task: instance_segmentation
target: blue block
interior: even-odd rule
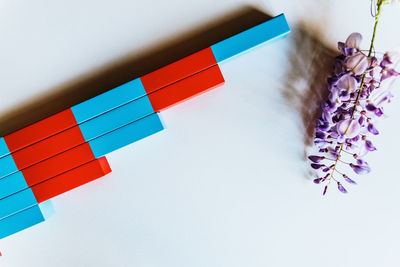
[[[118,149],[151,135],[160,131],[164,129],[163,125],[157,113],[153,113],[153,114],[139,120],[131,123],[125,126],[88,142],[96,158],[103,156]]]
[[[4,238],[13,234],[35,225],[44,221],[54,214],[54,210],[50,200],[49,200],[37,205],[33,206],[17,213],[0,220],[0,239]]]
[[[24,177],[21,171],[15,173],[0,179],[0,200],[8,196],[25,189],[29,187],[28,186]]]
[[[8,175],[18,171],[18,169],[13,158],[11,154],[8,155],[1,158],[0,159],[0,178],[2,178]]]
[[[149,99],[147,95],[119,107],[92,119],[85,122],[79,125],[86,142],[126,125],[132,122],[140,119],[153,113],[154,111]]]
[[[0,200],[0,220],[6,217],[14,214],[28,208],[38,204],[34,195],[31,189],[29,188],[9,196]]]
[[[136,79],[115,88],[79,104],[72,107],[71,109],[76,119],[78,124],[88,120],[111,110],[127,103],[145,95],[146,95],[146,92],[139,77]]]
[[[286,20],[284,14],[282,14],[268,21],[251,28],[247,30],[222,41],[211,46],[212,50],[217,62],[219,63],[230,58],[246,51],[252,48],[271,41],[284,37],[291,31]]]
[[[6,143],[3,137],[0,137],[0,158],[9,154],[10,154],[10,152]]]

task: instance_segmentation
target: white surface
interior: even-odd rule
[[[379,125],[383,134],[374,139],[379,150],[368,158],[374,170],[369,176],[360,177],[358,186],[349,188],[350,195],[342,195],[332,188],[327,197],[321,197],[321,189],[306,178],[307,164],[303,158],[303,130],[299,112],[281,95],[289,68],[289,50],[293,49],[293,37],[288,38],[234,59],[221,66],[226,82],[224,86],[166,111],[161,114],[168,130],[108,155],[113,174],[54,199],[56,215],[45,223],[0,241],[0,266],[164,266],[230,266],[305,266],[309,267],[332,266],[399,266],[400,215],[398,205],[400,201],[397,161],[400,100],[396,97],[390,109],[391,117]],[[125,57],[138,54],[157,44],[169,41],[180,35],[250,4],[272,15],[284,12],[292,25],[300,22],[332,48],[354,30],[366,35],[366,48],[372,27],[368,1],[273,1],[233,1],[223,0],[183,1],[179,0],[139,2],[118,0],[108,1],[90,0],[52,1],[12,1],[0,0],[0,114],[11,112],[63,85]],[[378,36],[377,49],[384,50],[400,44],[398,7],[385,13]]]

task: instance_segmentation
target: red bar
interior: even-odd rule
[[[42,140],[53,135],[72,127],[78,124],[70,108],[54,115],[21,129],[10,134],[4,137],[4,138],[11,153]]]
[[[22,170],[39,162],[46,159],[79,145],[85,143],[85,141],[80,129],[78,125],[74,127],[52,136],[39,142],[13,153],[12,156],[19,170]]]
[[[82,165],[95,159],[95,158],[89,144],[85,143],[78,146],[34,165],[22,170],[22,174],[23,174],[28,185],[30,187],[46,180],[54,177],[60,174]]]
[[[64,193],[89,182],[99,178],[111,172],[111,169],[105,157],[103,157],[85,164],[79,167],[69,171],[50,179],[31,187],[32,190],[38,203],[43,202],[51,198]]]
[[[224,84],[224,79],[218,65],[217,65],[202,71],[198,73],[178,82],[165,87],[159,90],[148,95],[149,98],[155,112],[159,112],[188,99]]]
[[[161,88],[176,82],[206,69],[217,64],[216,60],[210,47],[202,50],[184,58],[159,69],[148,74],[143,76],[140,78],[147,93],[148,94],[153,92]]]

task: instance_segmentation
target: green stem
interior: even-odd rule
[[[372,37],[368,54],[369,58],[372,54],[373,49],[374,51],[374,44],[377,28],[378,23],[381,12],[382,5],[384,1],[380,1],[378,0],[377,7],[377,12],[375,16],[375,22]],[[363,88],[367,74],[368,73],[364,73],[364,74],[361,81],[360,89],[357,95],[357,96],[350,119],[353,119],[355,114],[356,108],[359,103],[359,101]],[[340,160],[341,154],[343,150],[344,144],[344,142],[340,147],[335,163],[330,176],[328,180],[330,180],[332,177],[337,165]],[[345,132],[347,132],[348,128],[347,128]]]

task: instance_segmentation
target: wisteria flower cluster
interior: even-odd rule
[[[347,39],[345,43],[339,41],[338,48],[341,54],[335,58],[334,74],[328,78],[329,95],[327,100],[322,103],[322,114],[317,123],[314,143],[318,153],[314,155],[310,155],[311,167],[316,171],[317,177],[313,182],[317,184],[324,184],[323,195],[327,192],[328,187],[333,181],[341,193],[348,193],[343,185],[344,181],[351,184],[357,184],[352,177],[344,172],[352,169],[355,174],[366,174],[370,172],[370,165],[364,160],[365,154],[377,150],[370,138],[380,133],[375,125],[378,120],[384,116],[384,105],[390,102],[392,96],[389,85],[400,73],[396,70],[395,65],[398,55],[386,53],[378,59],[372,52],[373,45],[367,55],[359,48],[363,37],[358,33],[352,33]]]

